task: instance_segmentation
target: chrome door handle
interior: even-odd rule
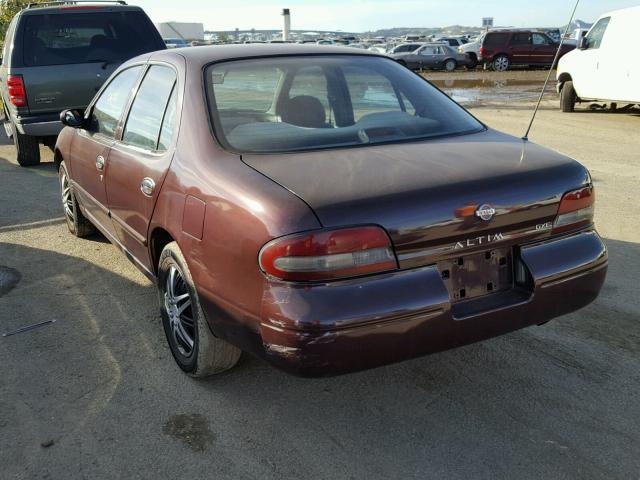
[[[140,189],[142,193],[146,196],[151,197],[155,188],[155,184],[154,180],[148,177],[146,177],[142,180],[141,184]]]
[[[105,163],[105,159],[102,155],[98,155],[96,158],[96,162],[95,163],[97,170],[102,171],[104,170]]]

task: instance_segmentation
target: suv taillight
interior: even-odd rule
[[[396,258],[389,238],[382,228],[375,226],[358,227],[315,231],[291,235],[276,239],[266,244],[259,253],[259,266],[267,275],[288,281],[321,281],[358,276],[392,270],[398,268]]]
[[[8,75],[7,79],[7,83],[9,99],[12,104],[17,107],[23,107],[27,105],[26,96],[26,92],[22,76],[20,75]]]
[[[573,229],[591,224],[593,221],[595,196],[595,192],[592,186],[590,186],[565,193],[560,203],[558,214],[554,223],[553,233],[557,233]]]
[[[484,57],[486,51],[484,47],[480,47],[479,52],[480,57]]]

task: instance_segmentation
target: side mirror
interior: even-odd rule
[[[66,126],[74,128],[81,128],[84,126],[85,120],[81,111],[68,109],[61,112],[60,117],[60,121]]]
[[[583,36],[579,38],[578,45],[578,49],[582,50],[586,50],[588,47],[588,42],[586,37]]]

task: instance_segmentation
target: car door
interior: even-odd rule
[[[520,63],[525,64],[531,63],[532,47],[532,40],[530,32],[517,32],[512,34],[508,47],[510,58],[512,63],[516,64]]]
[[[157,198],[173,156],[173,140],[177,131],[178,96],[177,75],[173,67],[166,64],[151,64],[145,73],[130,108],[119,139],[112,146],[109,158],[109,173],[107,177],[107,197],[113,225],[118,239],[139,265],[149,271],[153,271],[147,245],[147,233]]]
[[[547,35],[540,33],[532,33],[532,52],[531,50],[532,63],[538,64],[551,65],[554,59],[558,45],[551,40]]]
[[[86,128],[77,130],[70,151],[70,157],[68,163],[71,170],[72,185],[88,218],[108,234],[113,234],[108,208],[106,193],[106,176],[108,172],[108,159],[118,125],[142,70],[142,66],[135,66],[118,73],[102,91],[88,111],[89,117]]]
[[[418,60],[420,68],[425,68],[429,69],[434,67],[436,63],[436,47],[426,46],[421,48],[418,52]]]
[[[598,99],[607,97],[604,93],[610,90],[604,78],[604,72],[601,63],[604,56],[601,54],[601,46],[609,25],[611,17],[603,17],[598,20],[585,36],[583,42],[583,47],[580,52],[579,61],[575,62],[575,71],[572,72],[572,77],[575,89],[579,97],[586,99]]]

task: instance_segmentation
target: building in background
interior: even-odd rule
[[[163,39],[172,39],[176,38],[188,41],[200,41],[204,40],[204,28],[202,23],[172,22],[162,22],[156,24],[156,27],[160,33]]]

